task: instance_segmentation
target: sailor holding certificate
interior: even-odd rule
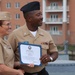
[[[20,9],[23,13],[24,19],[25,17],[26,22],[23,26],[15,30],[10,34],[9,39],[8,39],[15,53],[15,60],[16,62],[20,62],[20,65],[18,67],[23,69],[25,72],[25,74],[23,75],[49,75],[47,71],[45,70],[45,66],[46,66],[48,62],[52,62],[56,60],[58,56],[58,51],[56,46],[50,34],[44,30],[39,27],[42,26],[42,19],[43,21],[42,12],[40,10],[40,3],[37,1],[32,1],[34,2],[29,2],[29,3],[25,5]],[[29,63],[27,64],[31,63],[29,64],[33,63],[34,65],[34,67],[30,67],[25,64]]]

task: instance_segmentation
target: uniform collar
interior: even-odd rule
[[[42,32],[40,27],[38,27],[38,34],[42,36],[44,36],[44,33]]]
[[[23,27],[23,34],[24,36],[31,35],[30,31],[28,29],[26,23]],[[37,34],[43,36],[44,36],[44,33],[42,32],[40,27],[39,26],[37,32],[36,36]]]
[[[2,39],[0,36],[0,41],[1,43]]]
[[[0,42],[2,42],[6,44],[6,40],[4,40],[4,39],[0,37]]]

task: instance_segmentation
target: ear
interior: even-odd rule
[[[28,17],[28,21],[31,22],[32,20],[32,18],[30,17]]]

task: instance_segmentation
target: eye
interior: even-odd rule
[[[43,13],[38,13],[37,16],[41,16],[42,14]]]
[[[10,23],[6,24],[9,25],[10,25]]]

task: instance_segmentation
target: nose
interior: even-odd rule
[[[43,20],[43,16],[41,14],[40,19]]]
[[[11,25],[9,25],[8,28],[11,29],[12,29]]]
[[[40,19],[43,20],[43,17]]]

